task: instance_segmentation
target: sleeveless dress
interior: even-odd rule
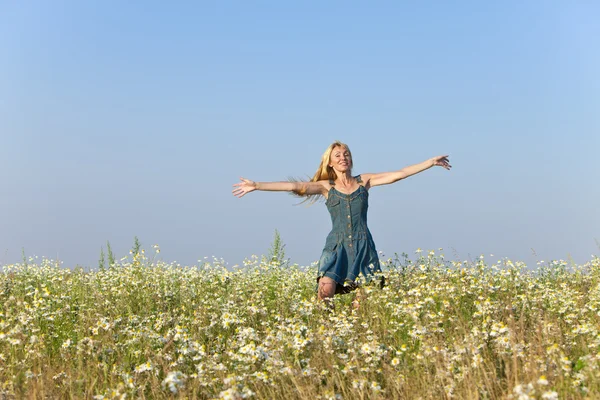
[[[367,225],[368,192],[362,184],[361,175],[355,177],[360,187],[351,194],[344,194],[335,189],[333,180],[329,180],[332,187],[329,192],[326,204],[332,220],[332,229],[327,238],[319,263],[319,269],[317,281],[324,276],[331,278],[336,282],[336,293],[347,293],[358,287],[357,278],[364,277],[367,282],[371,281],[376,274],[381,272],[377,250]],[[383,277],[381,277],[380,287],[384,284]]]

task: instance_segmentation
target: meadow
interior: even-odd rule
[[[18,264],[4,266],[0,278],[0,398],[167,399],[189,398],[208,399],[566,399],[600,398],[600,260],[597,256],[581,266],[561,261],[542,263],[534,269],[508,259],[486,260],[483,256],[473,261],[447,260],[438,249],[382,261],[387,284],[383,289],[365,285],[359,309],[351,306],[356,293],[335,297],[333,311],[315,297],[316,266],[299,267],[252,256],[241,266],[227,269],[218,258],[193,267],[160,261],[142,250],[105,268],[88,271],[65,268],[53,260],[29,258]]]

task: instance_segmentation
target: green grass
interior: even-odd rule
[[[182,267],[146,259],[143,253],[98,271],[68,270],[49,260],[5,266],[0,278],[0,395],[7,398],[167,398],[354,399],[421,398],[425,399],[584,398],[600,398],[600,259],[594,258],[584,265],[568,267],[565,262],[554,262],[533,271],[509,260],[487,265],[481,258],[474,263],[450,262],[432,252],[413,261],[407,259],[384,262],[387,285],[383,290],[372,287],[362,289],[366,295],[357,311],[352,306],[353,294],[336,297],[333,312],[315,300],[315,267],[282,266],[253,257],[240,269],[226,270],[218,260],[198,267]]]

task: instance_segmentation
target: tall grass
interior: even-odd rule
[[[433,251],[416,258],[384,262],[387,285],[384,289],[365,287],[359,310],[352,308],[353,294],[336,297],[333,312],[315,299],[315,267],[283,267],[252,256],[241,269],[227,270],[220,259],[192,268],[147,259],[142,252],[98,271],[69,270],[50,260],[4,266],[0,279],[0,392],[4,398],[88,398],[311,399],[411,399],[600,398],[600,258],[595,258],[583,265],[569,267],[559,260],[532,271],[507,259],[491,264],[479,259],[474,263],[446,261]]]

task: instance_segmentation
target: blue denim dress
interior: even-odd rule
[[[332,279],[336,282],[336,293],[346,293],[357,287],[356,280],[362,275],[369,283],[377,272],[381,272],[377,250],[367,225],[368,192],[362,184],[361,175],[355,177],[360,187],[351,194],[344,194],[335,189],[334,182],[330,181],[331,187],[326,204],[332,220],[332,231],[328,234],[319,264],[318,281],[323,275]]]

